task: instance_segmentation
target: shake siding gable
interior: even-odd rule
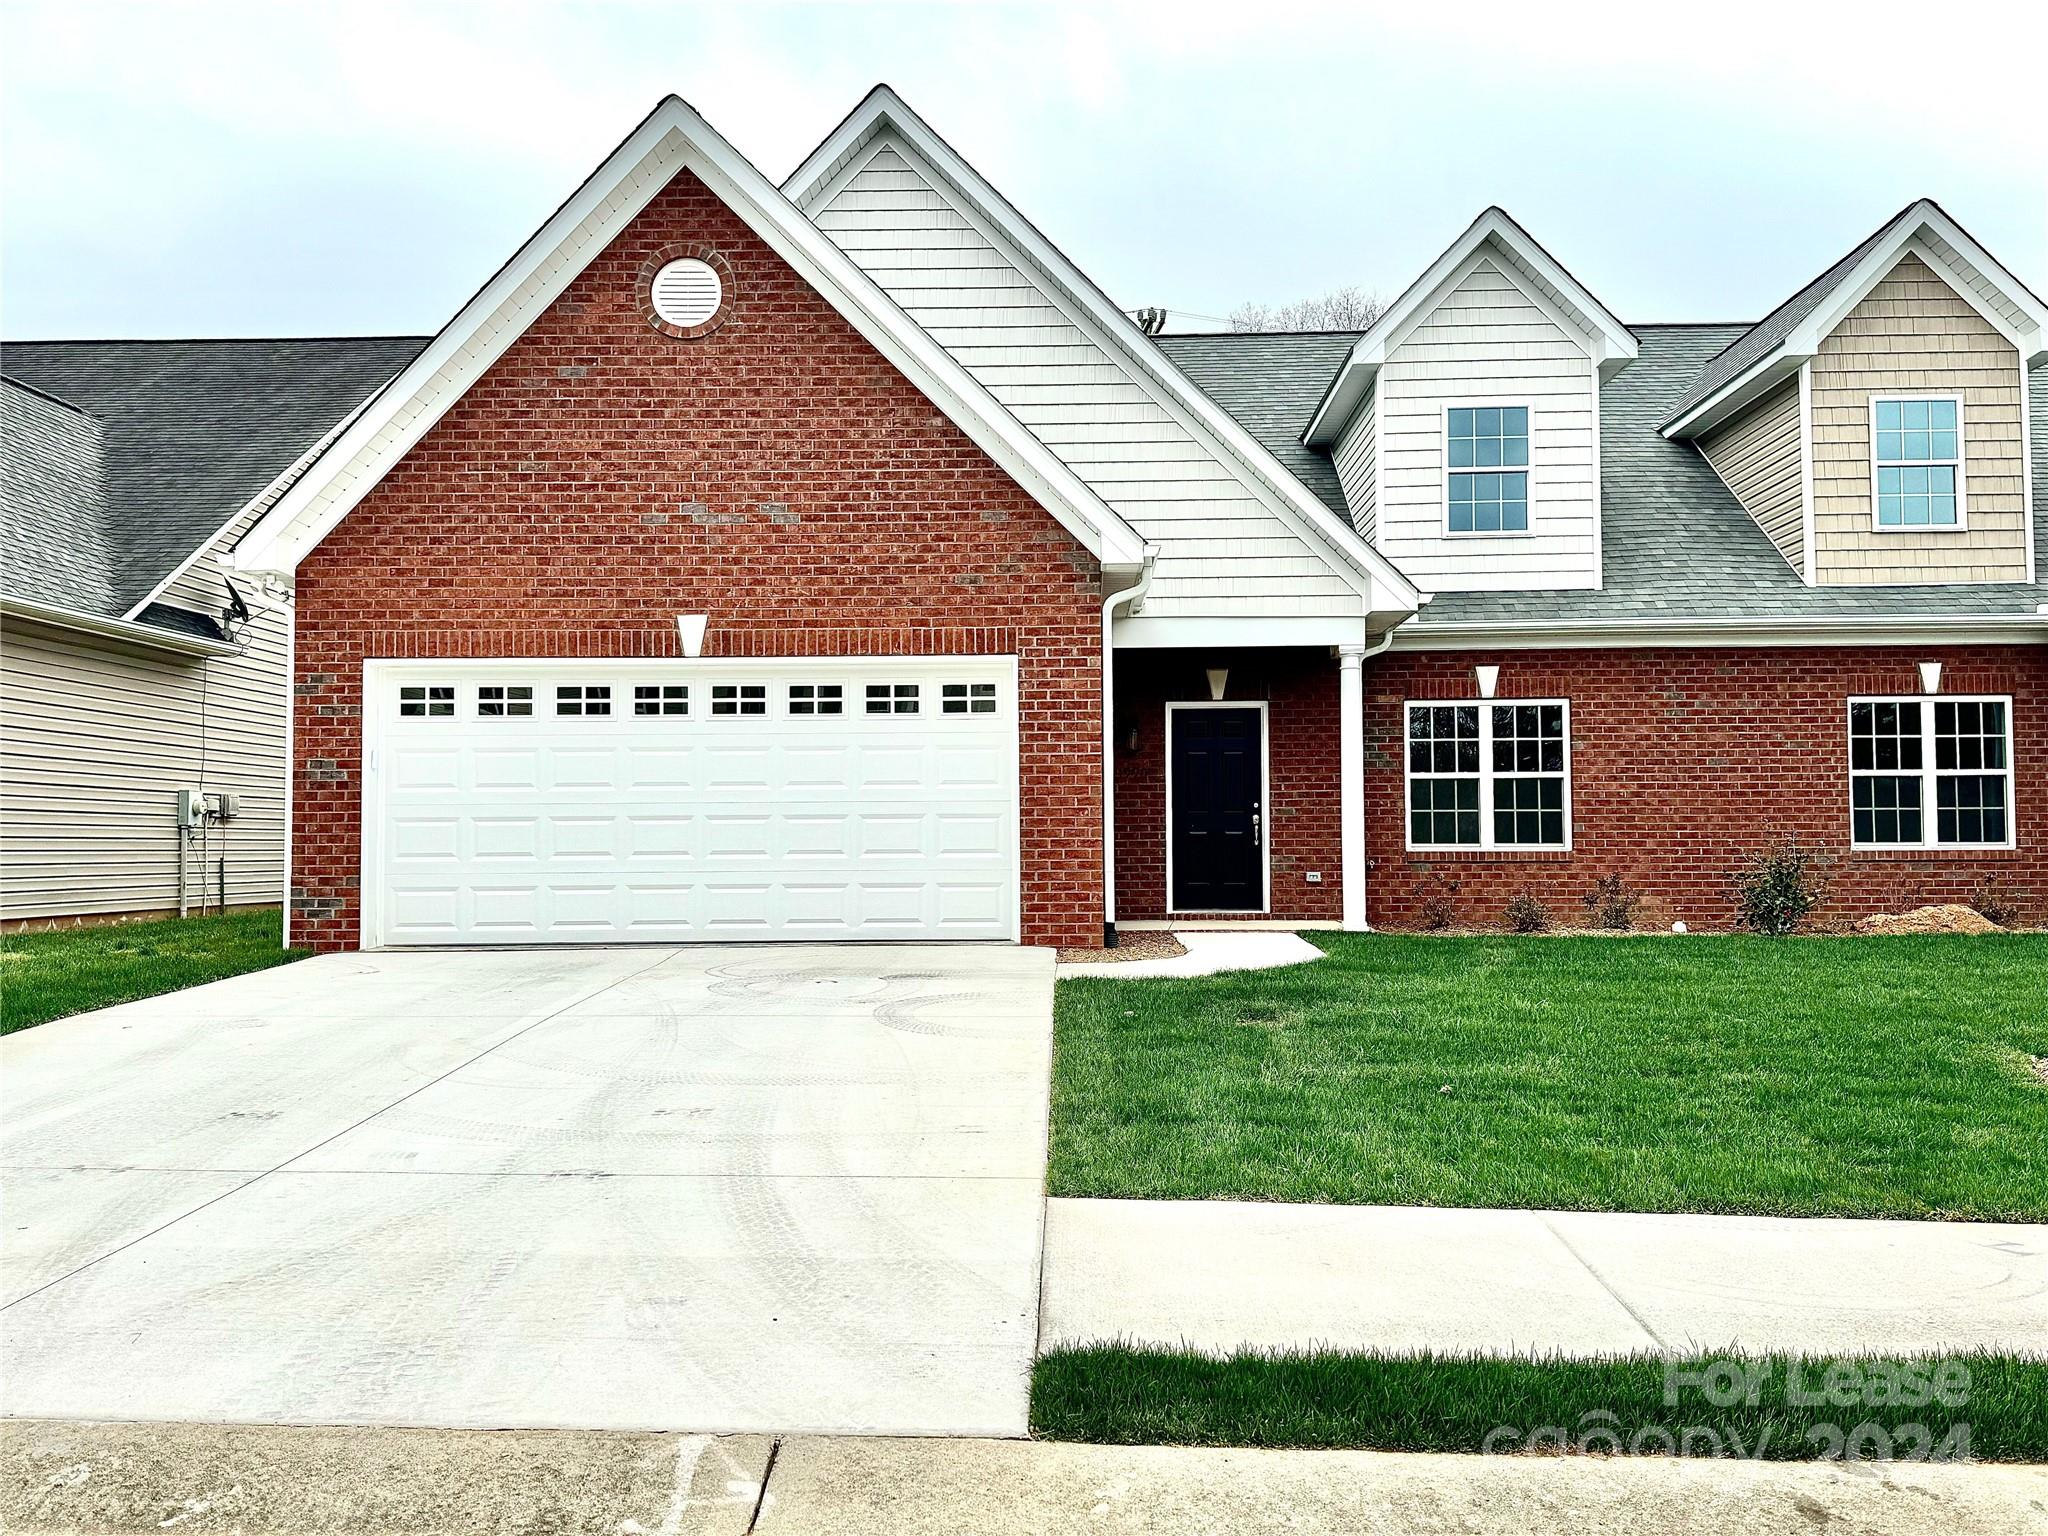
[[[1021,257],[1000,245],[948,197],[936,172],[928,172],[892,134],[811,214],[819,227],[1083,481],[1148,540],[1162,545],[1146,603],[1146,615],[1334,616],[1360,613],[1358,593],[1170,411],[1031,278]]]
[[[1742,416],[1701,439],[1699,448],[1717,473],[1795,570],[1805,575],[1804,523],[1802,487],[1799,381],[1794,377]]]
[[[1582,588],[1599,586],[1597,398],[1590,349],[1525,292],[1482,249],[1453,277],[1443,298],[1391,350],[1376,379],[1379,496],[1375,511],[1376,545],[1418,585],[1429,591]],[[1531,410],[1531,528],[1526,534],[1449,536],[1445,531],[1444,411],[1449,406],[1527,403]]]
[[[2020,362],[2016,348],[1917,256],[1909,254],[1826,336],[1812,362],[1815,575],[1822,584],[1923,584],[2028,581]],[[1873,525],[1871,479],[1871,396],[1917,392],[1961,395],[1967,512],[1964,529],[1877,531]]]

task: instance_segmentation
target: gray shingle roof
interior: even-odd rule
[[[1349,512],[1332,462],[1324,452],[1304,446],[1300,435],[1361,331],[1301,333],[1235,333],[1167,335],[1154,338],[1161,349],[1191,381],[1234,418],[1334,513],[1349,522]]]
[[[97,545],[44,533],[17,546],[10,531],[7,585],[25,596],[32,584],[47,601],[108,617],[126,613],[346,414],[418,353],[426,337],[262,340],[27,342],[6,344],[0,370],[34,389],[70,402],[99,424],[101,452]],[[45,524],[64,515],[10,476],[6,494],[8,523]]]
[[[2048,583],[1901,587],[1806,587],[1691,443],[1664,439],[1658,426],[1706,364],[1754,327],[1635,325],[1640,354],[1602,388],[1601,427],[1604,585],[1602,589],[1440,593],[1416,623],[1823,618],[2027,613],[2048,597]],[[1295,408],[1294,433],[1304,430],[1321,391],[1304,398],[1293,381],[1324,367],[1329,350],[1322,337],[1159,338],[1172,355],[1191,342],[1206,364],[1189,375],[1263,441],[1284,428],[1284,410]],[[2048,364],[2034,371],[2032,441],[2036,464],[2037,548],[2048,549]],[[1317,489],[1335,481],[1325,456],[1315,453],[1326,468],[1304,482]],[[1272,384],[1232,373],[1272,374]]]
[[[113,612],[114,596],[110,562],[103,535],[104,439],[102,423],[79,407],[0,376],[0,437],[6,448],[0,459],[0,541],[4,541],[5,557],[0,563],[0,586],[8,595],[54,605],[79,607],[101,615]]]
[[[1659,426],[1668,425],[1770,354],[1817,308],[1834,292],[1864,258],[1921,204],[1916,203],[1900,211],[1844,257],[1753,326],[1741,331],[1723,350],[1706,361],[1694,383],[1669,408]]]

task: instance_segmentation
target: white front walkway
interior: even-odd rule
[[[1057,967],[1059,977],[1100,976],[1110,979],[1205,976],[1227,971],[1270,969],[1321,960],[1324,952],[1294,931],[1258,929],[1226,930],[1175,929],[1174,936],[1185,946],[1185,954],[1140,961],[1096,961],[1062,962]]]
[[[2034,1225],[1174,1201],[1048,1200],[1042,1348],[1112,1339],[1225,1353],[1241,1347],[1504,1353],[1680,1352],[1735,1347],[1814,1354],[1980,1348],[2048,1351],[2048,1226]]]
[[[756,946],[335,955],[41,1026],[0,1041],[6,1115],[0,1129],[0,1409],[11,1416],[299,1423],[1022,1434],[1035,1332],[1052,994],[1051,952],[997,947]]]

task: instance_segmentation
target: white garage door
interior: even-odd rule
[[[583,662],[373,662],[366,666],[364,935],[366,946],[656,941],[1016,939],[1019,909],[1015,673],[1013,658],[832,659],[811,661]]]

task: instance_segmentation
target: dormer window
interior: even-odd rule
[[[1960,428],[1961,398],[1953,395],[1936,397],[1879,396],[1872,399],[1875,526],[1880,529],[1927,528],[1961,528],[1964,524],[1963,483]]]
[[[1447,530],[1453,534],[1525,533],[1529,528],[1529,408],[1525,405],[1497,405],[1477,407],[1448,407],[1446,413],[1447,471]]]

